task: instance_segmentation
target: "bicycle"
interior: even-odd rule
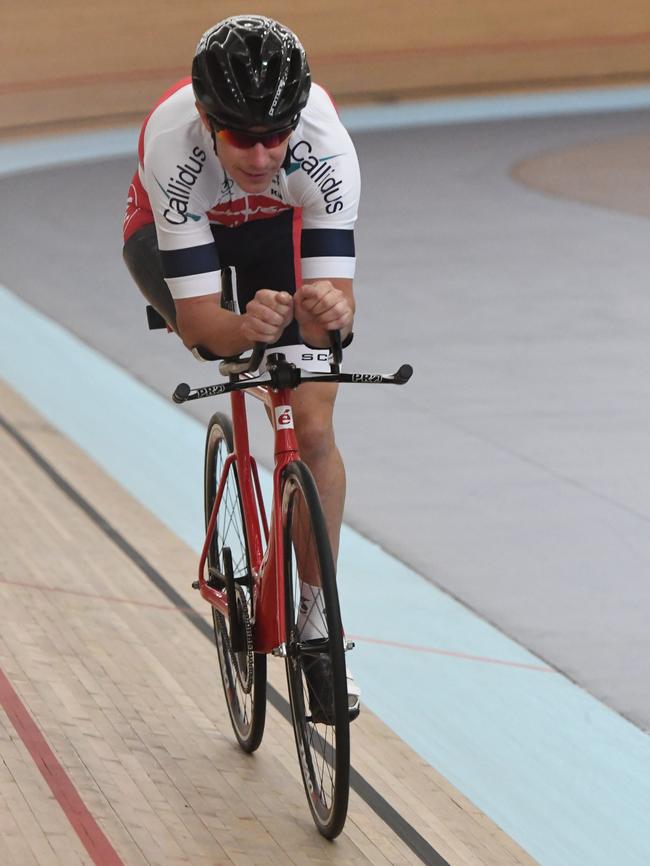
[[[341,372],[340,334],[334,333],[329,373],[312,373],[293,366],[279,351],[268,356],[266,372],[257,372],[267,347],[257,343],[250,356],[222,360],[219,369],[230,381],[194,389],[185,383],[178,385],[172,397],[176,403],[225,394],[230,394],[232,421],[220,411],[211,416],[206,435],[204,485],[206,533],[195,587],[212,608],[214,634],[226,702],[235,735],[243,751],[252,752],[259,747],[264,733],[266,698],[266,655],[284,657],[295,742],[305,791],[315,825],[322,835],[332,840],[341,832],[347,815],[350,767],[349,711],[344,653],[355,645],[345,639],[342,627],[333,558],[319,497],[311,472],[300,459],[292,416],[292,393],[303,381],[369,384],[405,384],[413,374],[410,365],[402,365],[394,375]],[[271,519],[267,520],[257,465],[249,450],[245,393],[265,402],[274,427],[275,449]],[[302,582],[321,590],[322,606],[300,611]],[[232,304],[229,279],[222,280],[222,305]]]

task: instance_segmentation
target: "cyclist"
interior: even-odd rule
[[[354,147],[326,91],[312,82],[304,49],[295,34],[280,23],[262,15],[228,17],[207,31],[198,43],[190,78],[182,80],[164,94],[143,124],[138,147],[139,164],[130,187],[124,225],[124,260],[140,291],[197,357],[207,359],[236,355],[259,341],[281,348],[287,359],[308,370],[328,370],[328,330],[340,329],[344,347],[351,341],[355,306],[352,283],[355,267],[354,230],[359,196],[359,169]],[[316,479],[336,561],[345,494],[345,470],[335,442],[332,418],[337,389],[336,384],[304,385],[296,392],[293,420],[301,454]],[[321,591],[303,582],[300,615],[316,637]],[[225,266],[235,270],[237,311],[221,309],[219,271]],[[352,718],[359,712],[359,689],[349,675],[348,688]]]

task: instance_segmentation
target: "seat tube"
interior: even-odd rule
[[[281,455],[285,455],[285,464],[298,458],[298,445],[294,426],[292,402],[292,391],[288,389],[280,389],[271,392],[272,420],[274,428],[275,444],[274,452],[277,461]]]
[[[284,641],[287,636],[285,593],[285,557],[282,518],[282,487],[284,470],[289,463],[299,458],[298,447],[293,418],[292,399],[293,390],[280,389],[271,393],[272,413],[275,440],[274,501],[274,514],[275,518],[273,530],[277,607],[277,626],[279,634]]]
[[[256,651],[269,652],[286,640],[285,615],[284,553],[282,525],[282,492],[281,488],[284,468],[290,462],[298,458],[297,443],[295,435],[291,402],[291,390],[270,391],[270,405],[275,441],[275,466],[273,476],[273,501],[269,548],[264,569],[264,578],[261,583],[261,591],[257,608],[255,630]]]

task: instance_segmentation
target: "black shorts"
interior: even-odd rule
[[[248,303],[261,288],[295,293],[296,287],[296,273],[293,234],[293,210],[288,210],[274,218],[251,221],[235,228],[212,224],[211,228],[222,267],[231,266],[235,271],[236,298],[240,312],[244,312]],[[137,230],[125,243],[123,251],[124,260],[134,280],[147,301],[176,329],[176,316],[174,302],[163,275],[162,264],[156,236],[155,225],[151,223]],[[296,346],[301,344],[297,323],[293,321],[274,346]],[[215,292],[221,288],[216,282]]]

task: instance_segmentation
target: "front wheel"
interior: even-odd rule
[[[234,732],[242,749],[250,753],[258,748],[262,739],[265,723],[266,693],[266,656],[253,652],[251,585],[250,561],[237,471],[234,463],[229,470],[207,558],[209,579],[223,586],[222,576],[233,576],[232,597],[240,626],[235,650],[231,643],[230,621],[212,607],[214,632],[224,692]],[[208,425],[205,454],[205,520],[207,528],[226,459],[233,449],[232,429],[229,417],[215,412]]]
[[[341,831],[346,819],[349,791],[350,757],[349,717],[343,635],[331,547],[315,482],[306,465],[300,462],[292,462],[285,469],[283,481],[282,510],[287,651],[286,668],[294,731],[300,766],[308,802],[317,828],[327,838],[335,838]]]

